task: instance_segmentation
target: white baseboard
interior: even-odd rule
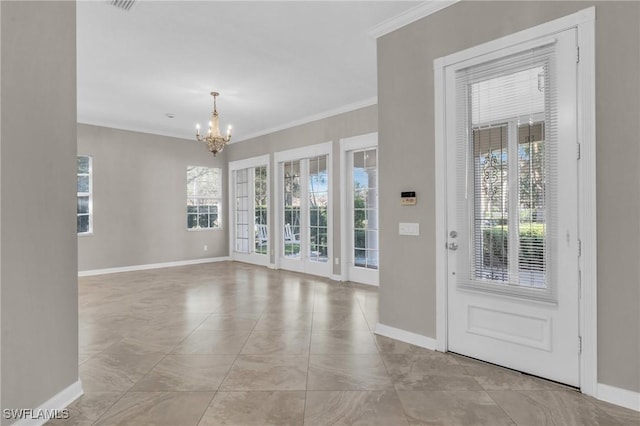
[[[335,274],[331,274],[329,277],[330,279],[334,281],[338,281],[340,282],[344,281],[342,277],[342,275]]]
[[[169,262],[150,264],[126,266],[127,267],[118,267],[102,269],[79,271],[77,276],[82,277],[116,273],[137,271],[154,269],[171,267],[193,265],[198,264],[228,261],[231,259],[227,256],[222,257],[208,258]]]
[[[377,322],[374,332],[379,335],[397,340],[431,350],[436,350],[436,340],[432,338],[386,325]]]
[[[82,386],[80,380],[79,380],[66,388],[32,411],[32,416],[36,418],[23,418],[14,423],[13,426],[39,426],[45,424],[51,419],[46,416],[56,411],[60,412],[67,407],[78,398],[83,395]]]
[[[627,390],[604,384],[598,382],[597,389],[597,399],[617,405],[637,411],[640,411],[640,393]]]

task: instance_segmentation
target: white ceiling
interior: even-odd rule
[[[368,34],[374,27],[420,4],[414,1],[297,2],[245,1],[140,1],[128,12],[117,8],[103,0],[77,2],[78,122],[192,139],[197,121],[205,128],[212,106],[211,90],[220,92],[218,103],[222,131],[231,123],[234,128],[234,140],[241,140],[333,111],[353,109],[357,106],[374,103],[377,92],[375,38]],[[175,119],[166,118],[167,113],[175,114]]]

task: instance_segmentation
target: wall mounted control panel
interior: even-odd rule
[[[415,205],[416,203],[416,195],[415,191],[408,191],[406,192],[401,192],[401,205]]]

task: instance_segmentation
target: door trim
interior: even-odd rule
[[[348,194],[347,190],[349,183],[348,165],[347,156],[349,152],[354,150],[376,148],[378,147],[378,133],[374,132],[357,136],[340,139],[340,232],[341,238],[340,253],[340,277],[341,281],[349,281],[349,276],[348,263],[350,256],[350,251],[348,245],[350,240],[346,237],[350,231],[348,230],[349,216],[352,212],[348,211],[349,202],[347,198]],[[378,286],[378,283],[368,284]]]
[[[591,7],[570,15],[434,60],[434,95],[436,214],[436,350],[444,352],[448,351],[447,332],[448,328],[447,319],[447,223],[446,192],[447,158],[445,110],[445,67],[475,57],[488,54],[547,35],[573,28],[577,29],[579,56],[577,67],[577,104],[578,124],[577,135],[580,146],[580,160],[578,164],[578,230],[582,248],[579,263],[581,274],[581,297],[579,301],[579,332],[582,338],[582,352],[580,356],[580,389],[585,394],[595,396],[597,392],[597,238],[596,201],[595,72],[595,7]]]

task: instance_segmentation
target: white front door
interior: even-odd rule
[[[572,29],[488,53],[463,57],[444,68],[445,108],[447,223],[447,328],[448,350],[574,386],[579,386],[579,245],[577,224],[576,53],[576,31]]]

